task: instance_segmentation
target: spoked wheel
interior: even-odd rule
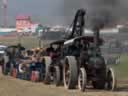
[[[76,87],[78,79],[78,73],[77,64],[76,60],[74,56],[67,56],[65,59],[64,63],[63,76],[64,81],[64,85],[66,89],[74,89]]]
[[[26,66],[22,64],[19,64],[18,67],[18,71],[20,74],[24,74],[26,71]]]
[[[51,79],[49,78],[51,78],[50,75],[51,75],[50,72],[50,66],[52,62],[51,57],[47,56],[45,56],[44,59],[45,66],[45,70],[44,83],[46,84],[50,84]]]
[[[80,70],[78,80],[78,87],[80,90],[80,91],[84,92],[86,87],[87,81],[87,74],[85,68],[80,68]]]
[[[61,82],[61,74],[60,67],[59,66],[55,66],[54,69],[54,75],[53,80],[54,78],[54,84],[57,86],[59,86]]]
[[[116,89],[117,82],[114,71],[112,68],[109,68],[107,74],[107,89],[113,91]]]

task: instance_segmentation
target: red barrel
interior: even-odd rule
[[[31,80],[32,82],[36,82],[39,81],[39,72],[37,71],[32,71],[31,76]]]

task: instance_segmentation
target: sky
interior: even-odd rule
[[[112,15],[113,18],[122,17],[120,18],[128,17],[128,11],[127,13],[128,7],[128,0],[7,0],[8,4],[7,17],[8,15],[8,25],[11,26],[15,24],[15,19],[16,15],[29,15],[31,16],[33,21],[36,22],[38,22],[44,25],[58,25],[56,24],[64,25],[68,24],[69,25],[72,21],[74,17],[76,10],[80,8],[84,8],[87,10],[87,14],[97,14],[101,13],[102,10],[102,13],[104,9],[108,11],[109,15]],[[2,6],[2,0],[0,0],[0,25],[2,25],[2,18],[3,20],[2,14],[3,14],[1,6]],[[90,17],[90,15],[87,16]]]
[[[32,18],[34,22],[40,22],[44,24],[55,24],[53,23],[57,24],[61,23],[63,18],[62,14],[60,14],[61,9],[60,9],[63,4],[62,0],[8,0],[8,11],[7,13],[9,25],[13,24],[15,23],[15,19],[16,15],[22,15],[20,14],[26,15],[30,15]],[[0,7],[0,25],[2,22],[2,8]],[[0,5],[1,7],[2,3],[2,0],[0,0]]]

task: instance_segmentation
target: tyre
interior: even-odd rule
[[[61,84],[61,74],[60,67],[58,66],[54,66],[54,79],[53,77],[54,81],[54,83],[57,87],[58,86]]]
[[[51,79],[50,74],[50,69],[49,71],[50,67],[50,66],[52,62],[51,57],[47,56],[45,56],[44,59],[45,66],[45,70],[44,83],[46,84],[50,84],[50,80],[51,82],[50,77]]]
[[[21,73],[25,73],[25,70],[23,70],[23,66],[25,65],[19,64],[18,69],[20,74]]]
[[[113,91],[115,90],[117,86],[117,82],[114,71],[112,68],[108,68],[107,77],[107,82],[106,86],[107,84],[107,89]]]
[[[66,89],[72,89],[76,88],[76,87],[78,80],[78,68],[76,60],[74,56],[67,56],[64,61],[63,77],[64,81],[63,79],[64,83],[64,85]]]
[[[30,68],[28,68],[30,67],[22,64],[18,64],[17,67],[18,73],[17,78],[19,78],[25,80],[30,80],[31,72]]]
[[[80,70],[78,78],[78,87],[80,91],[84,92],[87,84],[87,74],[85,68],[80,68]]]

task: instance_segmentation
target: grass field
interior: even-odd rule
[[[39,43],[39,39],[38,39],[35,37],[22,37],[21,40],[20,40],[16,37],[14,38],[0,38],[0,42],[1,42],[6,45],[11,45],[19,43],[19,40],[21,43],[21,44],[27,48],[33,48],[38,47]],[[124,56],[121,56],[121,64],[112,65],[113,69],[114,68],[118,79],[123,79],[128,80],[128,56],[124,55],[126,56],[122,55]],[[50,41],[42,41],[42,46],[46,46]]]
[[[4,37],[0,38],[0,42],[3,44],[8,45],[14,45],[19,43],[19,42],[26,48],[34,48],[39,47],[39,39],[36,37],[24,37],[20,38],[16,37],[7,37],[3,38]],[[48,41],[44,40],[43,40],[41,44],[43,46],[47,46],[50,41],[46,40]]]
[[[115,65],[111,66],[114,68],[117,75],[120,80],[122,79],[123,80],[128,80],[128,56],[124,55],[122,56],[121,57],[120,62],[122,63]]]

